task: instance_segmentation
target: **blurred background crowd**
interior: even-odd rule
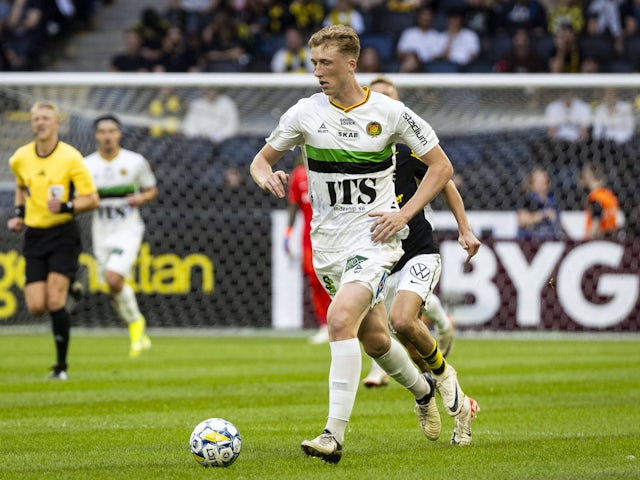
[[[361,72],[434,72],[623,73],[640,71],[640,0],[296,0],[285,2],[274,0],[160,0],[153,2],[126,0],[0,0],[1,69],[5,71],[48,70],[76,42],[102,27],[104,10],[123,8],[118,25],[118,42],[112,41],[99,52],[105,56],[106,70],[119,71],[184,72],[304,72],[312,69],[306,44],[309,35],[324,25],[336,23],[350,24],[361,35],[362,51],[359,68]]]

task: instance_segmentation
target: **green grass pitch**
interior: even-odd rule
[[[640,479],[640,337],[556,336],[552,338],[476,337],[467,336],[457,339],[450,361],[457,368],[462,387],[478,401],[482,409],[473,425],[473,443],[469,448],[448,445],[454,421],[442,412],[443,432],[438,442],[430,442],[419,432],[411,395],[395,383],[376,391],[360,388],[347,434],[342,461],[334,466],[303,456],[300,441],[318,435],[327,415],[329,346],[310,346],[305,337],[155,334],[152,351],[133,361],[127,357],[127,340],[124,328],[121,335],[74,332],[70,350],[70,380],[62,383],[43,380],[53,357],[53,341],[49,333],[0,334],[0,479],[397,479]],[[208,417],[225,417],[239,428],[244,444],[239,459],[229,469],[201,468],[189,454],[189,436],[194,426]],[[363,359],[363,377],[369,366],[369,359]]]

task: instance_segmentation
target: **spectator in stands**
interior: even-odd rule
[[[578,43],[576,34],[573,26],[569,21],[565,21],[557,30],[554,36],[554,46],[549,61],[549,71],[552,73],[578,73],[580,70],[581,58],[581,54]]]
[[[435,12],[431,7],[423,7],[416,11],[416,25],[405,30],[401,33],[396,49],[396,55],[400,62],[400,72],[407,73],[422,72],[422,65],[434,60],[443,52],[446,40],[444,34],[433,27]]]
[[[501,73],[539,73],[547,71],[546,61],[531,47],[531,39],[529,32],[526,28],[520,27],[515,30],[512,37],[512,49],[500,60],[495,64],[494,71]]]
[[[589,192],[587,198],[585,206],[585,240],[590,240],[614,237],[620,228],[619,217],[620,212],[618,199],[614,193],[609,189],[605,187],[605,175],[603,169],[593,163],[587,163],[581,170],[579,178],[579,184]]]
[[[360,36],[364,31],[365,27],[364,23],[364,19],[359,11],[354,8],[350,0],[335,0],[335,6],[331,9],[329,11],[323,22],[323,26],[334,25],[344,25],[351,26]]]
[[[193,100],[189,103],[182,125],[182,131],[188,138],[207,138],[215,143],[219,143],[237,134],[239,129],[239,115],[237,105],[228,95],[222,94],[215,88],[206,88],[201,91],[201,97]]]
[[[295,27],[288,27],[285,32],[284,46],[275,53],[270,64],[271,71],[277,73],[313,73],[313,65],[310,59],[310,49],[305,43],[304,37],[301,31]]]
[[[169,0],[167,8],[164,11],[162,15],[164,20],[171,26],[177,27],[184,33],[188,35],[195,32],[187,32],[186,24],[186,20],[187,14],[183,9],[181,0]]]
[[[323,0],[294,0],[289,2],[280,2],[276,1],[273,6],[269,11],[269,17],[272,23],[280,25],[280,33],[289,26],[295,26],[307,35],[312,33],[321,28],[326,12]],[[275,28],[275,25],[271,28]]]
[[[482,41],[488,40],[491,36],[495,34],[499,20],[499,2],[496,0],[466,0],[464,11],[464,22],[468,28],[476,33]]]
[[[217,11],[214,18],[204,29],[202,33],[202,54],[206,70],[212,72],[220,71],[235,72],[244,70],[250,59],[248,52],[248,47],[246,43],[240,36],[238,23],[234,17],[226,10]]]
[[[572,26],[574,32],[581,32],[584,25],[584,12],[580,0],[556,0],[548,10],[548,30],[550,33],[555,35],[560,29],[568,24]]]
[[[565,237],[565,233],[560,221],[559,211],[553,194],[551,190],[551,180],[548,172],[542,166],[535,166],[528,174],[523,183],[523,194],[518,197],[517,213],[518,229],[518,238],[542,240],[559,240]]]
[[[149,113],[152,119],[151,125],[149,131],[151,136],[158,138],[168,134],[174,134],[179,130],[180,120],[182,116],[184,108],[184,103],[174,87],[161,87],[158,91],[156,96],[149,105]]]
[[[623,45],[623,40],[620,32],[618,38],[614,37],[606,31],[601,31],[599,18],[596,14],[589,12],[586,17],[584,29],[578,36],[578,42],[582,57],[591,56],[596,59],[598,63],[606,65],[614,56],[622,53]]]
[[[620,7],[621,24],[622,26],[624,38],[629,38],[640,35],[640,0],[626,0]]]
[[[148,60],[151,65],[155,65],[160,59],[163,53],[163,40],[168,31],[169,23],[158,13],[156,9],[152,7],[148,7],[141,12],[140,19],[132,28],[139,32],[141,40],[141,54]]]
[[[80,22],[79,27],[82,29],[90,29],[94,28],[94,24],[96,12],[96,0],[73,0],[73,2],[67,1],[61,1],[57,0],[55,3],[57,7],[61,12],[64,15],[71,19],[74,19]],[[106,5],[108,2],[104,0],[102,3]],[[71,4],[74,8],[69,8]],[[64,26],[63,30],[67,28]]]
[[[592,134],[594,139],[599,140],[611,141],[621,144],[625,143],[631,140],[635,132],[636,123],[632,106],[630,102],[618,99],[616,88],[609,87],[604,89],[602,102],[595,108],[593,120],[593,130]]]
[[[588,55],[589,56],[582,56],[580,64],[579,73],[590,74],[601,73],[601,65],[600,61],[596,58],[592,56]]]
[[[445,44],[440,54],[437,59],[447,60],[457,65],[462,69],[476,59],[480,53],[480,40],[478,34],[472,30],[464,26],[464,15],[461,9],[454,8],[447,12],[447,27],[444,33],[445,37]]]
[[[548,104],[545,111],[545,118],[547,126],[548,137],[553,140],[557,140],[569,142],[577,142],[585,140],[588,136],[590,131],[592,114],[590,106],[585,102],[576,96],[575,92],[571,90],[567,90],[560,98]]]
[[[10,0],[1,0],[0,3],[0,71],[10,70],[10,65],[5,55],[4,39],[6,35],[7,23],[11,10],[11,4]]]
[[[143,56],[141,51],[142,41],[138,32],[134,29],[129,29],[124,32],[124,38],[125,50],[113,56],[111,60],[110,70],[116,72],[148,72],[151,68],[150,62]]]
[[[380,16],[385,14],[384,4],[386,0],[353,0],[354,5],[362,15],[364,23],[364,32],[374,32],[378,30],[378,23]]]
[[[189,49],[184,37],[178,27],[170,27],[166,35],[162,41],[162,48],[161,55],[153,69],[156,72],[196,72],[201,70],[198,57],[195,52]]]
[[[238,191],[241,189],[245,188],[245,177],[242,172],[238,167],[234,166],[230,166],[224,169],[223,176],[223,183],[226,188]]]
[[[437,8],[439,6],[439,2],[434,2],[415,0],[388,0],[386,3],[386,7],[388,11],[395,12],[414,12],[422,6],[427,5]]]
[[[221,4],[221,0],[179,0],[180,8],[184,14],[184,32],[188,35],[194,33],[200,34],[207,24],[209,24],[214,14]]]
[[[360,73],[380,73],[384,71],[383,63],[381,59],[377,49],[372,46],[362,48],[360,55],[358,59],[358,64],[357,71]]]
[[[501,17],[499,24],[501,28],[512,34],[519,29],[524,29],[534,37],[539,37],[547,34],[547,12],[543,4],[537,0],[509,0],[501,7]]]
[[[624,0],[592,0],[588,5],[586,14],[587,19],[591,18],[595,24],[595,31],[598,35],[609,36],[614,40],[614,49],[617,54],[621,54],[623,49],[623,43],[622,24],[620,12],[620,8]]]
[[[44,12],[38,0],[14,0],[4,24],[3,39],[3,54],[7,62],[8,70],[21,71],[32,70],[36,68],[41,47],[46,37],[46,26],[44,20]]]

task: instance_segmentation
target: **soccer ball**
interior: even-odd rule
[[[241,450],[242,440],[238,430],[231,422],[221,418],[211,418],[203,421],[194,428],[190,438],[190,449],[195,460],[204,467],[228,467],[237,459]]]

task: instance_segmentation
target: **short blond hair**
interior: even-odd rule
[[[395,100],[399,100],[400,98],[397,88],[391,79],[383,75],[378,75],[370,82],[369,86],[372,87],[376,85],[385,85],[389,88],[389,93],[383,92],[391,98]]]
[[[370,86],[380,83],[382,83],[390,86],[395,88],[395,86],[393,82],[387,77],[383,75],[378,75],[370,82]]]
[[[33,114],[36,110],[44,108],[49,109],[54,113],[56,119],[60,120],[61,116],[60,112],[57,106],[54,102],[46,100],[38,101],[33,104],[30,110],[30,113]]]
[[[325,27],[313,34],[309,40],[308,45],[312,48],[322,46],[335,45],[340,53],[345,56],[350,56],[357,60],[360,53],[360,41],[358,35],[352,27],[343,25],[331,25]]]

